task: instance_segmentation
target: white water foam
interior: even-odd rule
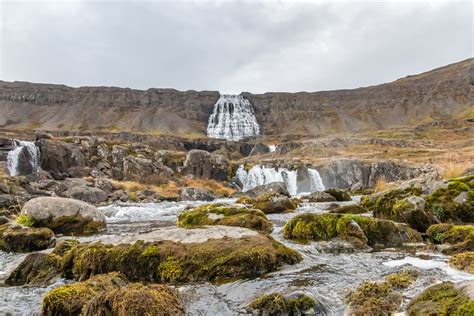
[[[19,170],[19,161],[20,155],[23,150],[27,150],[31,158],[30,163],[32,167],[33,171],[36,171],[39,165],[40,159],[40,154],[38,149],[33,142],[14,140],[14,149],[8,152],[7,161],[7,167],[9,172],[11,176],[15,176],[20,174],[22,170]]]
[[[297,177],[297,170],[289,170],[285,168],[271,168],[259,165],[253,167],[247,172],[242,164],[236,172],[236,177],[239,179],[243,186],[242,191],[245,192],[254,188],[257,186],[275,182],[284,182],[290,194],[293,195],[318,191],[323,191],[325,188],[318,171],[314,169],[308,168],[308,174],[310,181],[310,185],[309,192],[306,192],[300,188]]]
[[[212,138],[220,138],[230,140],[240,140],[244,138],[259,135],[260,131],[260,127],[257,122],[253,108],[249,101],[240,95],[222,95],[214,106],[214,110],[212,114],[209,118],[207,130],[207,135]]]

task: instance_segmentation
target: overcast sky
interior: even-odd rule
[[[360,87],[386,82],[465,59],[473,56],[473,5],[471,1],[288,1],[115,1],[0,1],[0,79],[64,84],[73,86],[94,85],[116,86],[143,89],[153,87],[204,90],[218,90],[224,93],[280,91],[313,91]]]

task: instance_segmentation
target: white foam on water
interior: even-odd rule
[[[260,131],[260,127],[257,122],[253,107],[248,100],[241,95],[231,95],[225,94],[220,96],[219,100],[215,104],[213,112],[209,118],[207,130],[207,135],[212,138],[217,138],[237,141],[245,138],[259,135]]]
[[[390,267],[396,267],[408,264],[418,268],[427,270],[438,269],[442,270],[455,282],[470,280],[474,280],[474,275],[470,274],[466,272],[455,269],[449,266],[446,262],[432,259],[428,260],[410,256],[399,260],[395,260],[384,262],[383,265]]]
[[[8,152],[7,161],[7,167],[10,175],[13,176],[19,175],[22,172],[19,169],[19,161],[20,155],[23,150],[27,150],[31,158],[30,162],[34,171],[38,168],[40,161],[40,154],[38,149],[33,142],[14,140],[14,149]]]
[[[275,151],[277,147],[276,145],[269,145],[269,152],[275,152]]]

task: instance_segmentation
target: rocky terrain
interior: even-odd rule
[[[156,315],[387,315],[401,311],[409,315],[470,315],[474,313],[474,130],[473,59],[468,60],[378,86],[349,90],[308,93],[270,93],[220,97],[219,93],[154,89],[143,91],[119,88],[91,87],[72,88],[58,85],[0,82],[0,312],[9,315]]]

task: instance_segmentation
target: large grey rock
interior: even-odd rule
[[[324,192],[314,192],[305,197],[310,201],[308,202],[336,202],[337,200],[336,198],[329,194]]]
[[[23,207],[21,213],[30,217],[34,222],[36,226],[42,226],[50,228],[56,233],[69,234],[89,234],[104,230],[106,226],[106,220],[104,214],[95,207],[85,202],[73,199],[56,197],[39,197],[29,200]],[[74,219],[73,221],[67,219]]]
[[[192,175],[197,177],[209,179],[213,179],[221,181],[226,181],[228,178],[229,164],[228,160],[224,157],[219,155],[215,155],[203,150],[190,150],[187,155],[184,164],[184,173]]]
[[[180,190],[180,194],[181,200],[196,201],[213,201],[215,198],[215,196],[207,190],[197,188],[189,187],[185,187]]]
[[[286,187],[285,183],[281,182],[272,182],[274,183],[264,184],[266,185],[257,186],[254,188],[245,192],[245,195],[254,198],[261,195],[268,193],[278,193],[289,197],[291,196]]]
[[[85,167],[85,157],[78,147],[72,145],[64,142],[54,140],[42,139],[35,143],[40,148],[41,163],[40,165],[43,170],[47,171],[56,179],[63,179],[70,176],[72,173],[77,174],[81,169]]]
[[[103,202],[107,200],[108,196],[104,191],[98,188],[85,186],[84,184],[79,186],[74,186],[70,188],[63,193],[64,196],[67,197],[93,204],[97,204]]]

